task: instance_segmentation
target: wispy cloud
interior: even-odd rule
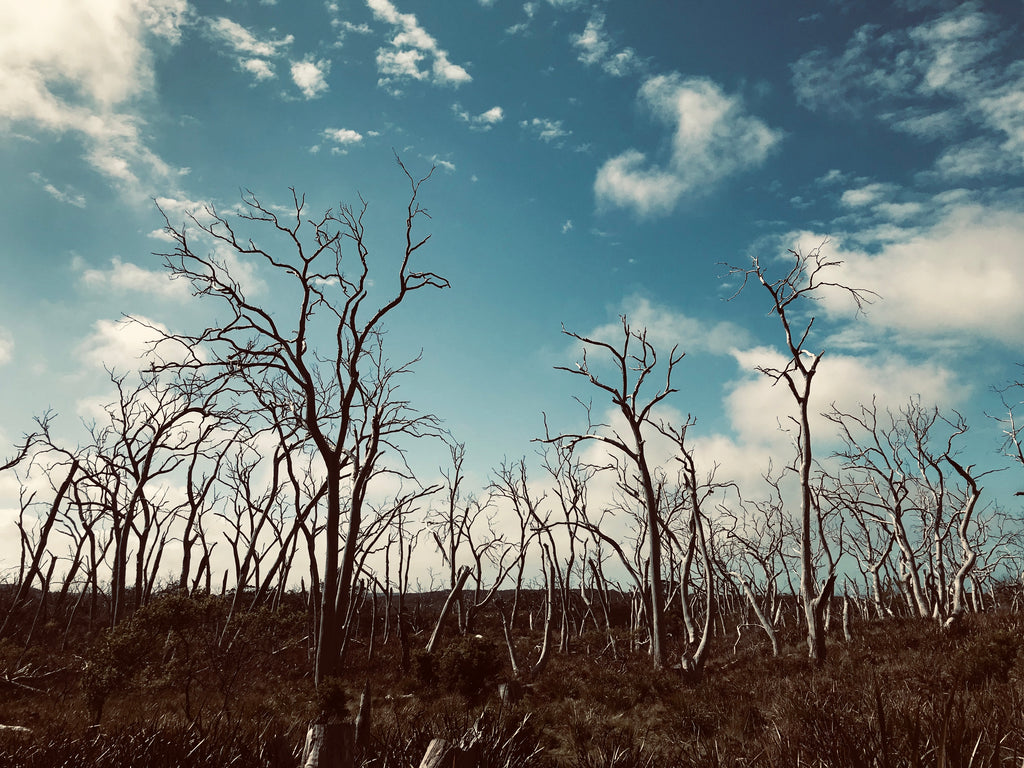
[[[794,91],[802,104],[811,109],[832,112],[856,119],[868,113],[893,129],[929,140],[944,138],[946,145],[934,168],[948,178],[972,177],[994,173],[1018,172],[1024,165],[1024,58],[1005,56],[1015,38],[999,28],[999,21],[980,4],[968,2],[913,27],[885,31],[870,24],[857,30],[840,54],[832,55],[823,47],[803,56],[792,67]]]
[[[740,171],[760,165],[781,140],[782,133],[746,112],[741,98],[727,94],[714,82],[705,78],[684,78],[676,73],[649,78],[639,91],[639,101],[656,119],[672,129],[669,159],[664,166],[650,162],[645,154],[633,147],[610,159],[599,169],[595,182],[595,194],[599,205],[631,208],[641,215],[662,215],[672,211],[682,196],[704,194],[721,180]]]
[[[56,200],[60,202],[80,208],[86,208],[86,199],[84,195],[78,192],[71,186],[66,186],[62,189],[59,189],[43,176],[37,172],[30,173],[30,178]]]
[[[275,77],[271,60],[281,55],[292,43],[294,39],[292,35],[287,35],[279,39],[261,39],[253,32],[234,21],[225,17],[217,17],[206,20],[206,31],[213,39],[222,43],[237,57],[238,64],[241,69],[251,74],[259,81]]]
[[[505,119],[504,110],[499,106],[495,106],[477,115],[472,115],[457,104],[453,104],[452,110],[458,119],[469,124],[472,129],[485,131],[489,130]]]
[[[129,262],[124,262],[118,257],[112,257],[109,269],[83,269],[81,276],[82,285],[91,290],[99,290],[106,294],[111,292],[148,294],[157,297],[185,301],[189,296],[189,289],[184,280],[172,281],[166,271],[149,270]]]
[[[524,14],[524,21],[519,22],[506,28],[506,34],[511,35],[523,34],[528,31],[531,23],[536,14],[537,6],[536,2],[529,1],[524,3],[522,7]]]
[[[520,122],[520,126],[538,138],[546,143],[555,143],[560,146],[563,140],[571,135],[573,131],[566,129],[563,125],[563,121],[535,117],[529,120],[524,120]]]
[[[437,85],[458,86],[473,79],[464,67],[450,61],[448,53],[440,47],[435,39],[421,27],[415,15],[399,12],[391,0],[365,0],[377,20],[389,24],[393,29],[394,35],[390,42],[390,47],[378,49],[376,58],[379,76],[379,85],[392,87],[393,92],[399,91],[394,85],[406,80],[428,81]]]
[[[0,365],[4,365],[10,362],[13,358],[15,345],[13,337],[7,329],[0,327]]]
[[[147,144],[138,100],[154,90],[152,42],[159,39],[165,46],[178,44],[188,12],[187,0],[156,0],[143,6],[133,0],[113,0],[97,5],[87,5],[74,0],[52,0],[44,13],[33,3],[6,3],[0,6],[0,119],[58,134],[75,134],[83,139],[85,160],[132,200],[144,200],[155,182],[168,183],[178,175]]]
[[[639,294],[632,294],[622,300],[617,314],[626,317],[633,329],[646,329],[648,340],[659,350],[666,352],[676,346],[682,351],[729,355],[740,349],[750,345],[749,332],[731,322],[710,322],[690,316],[666,305],[661,304]],[[595,328],[587,334],[590,338],[608,341],[621,340],[622,328],[620,319]]]
[[[587,66],[597,65],[608,74],[618,77],[622,77],[641,70],[644,64],[632,48],[625,48],[613,53],[613,42],[604,29],[605,15],[600,13],[595,13],[589,19],[583,32],[570,37],[572,45],[579,50],[578,59]]]
[[[456,165],[449,160],[443,159],[436,155],[435,155],[430,158],[430,162],[435,166],[443,170],[448,173],[454,173],[456,170]]]

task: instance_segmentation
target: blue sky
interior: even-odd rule
[[[973,426],[972,464],[1000,467],[993,386],[1004,383],[1024,359],[1024,8],[1021,2],[576,2],[572,0],[395,0],[337,1],[40,0],[0,6],[0,255],[5,269],[0,288],[0,434],[7,446],[31,426],[31,416],[52,407],[70,438],[106,387],[101,363],[130,366],[142,340],[121,318],[137,314],[175,329],[202,319],[205,311],[161,273],[158,199],[175,221],[205,201],[227,211],[247,188],[272,204],[285,204],[294,185],[317,211],[365,197],[373,251],[385,260],[399,244],[408,189],[393,152],[418,176],[436,167],[422,194],[432,238],[420,263],[450,279],[451,290],[415,296],[389,324],[394,355],[424,353],[405,391],[415,406],[437,414],[466,446],[478,489],[501,458],[532,454],[545,411],[554,428],[579,429],[581,413],[572,396],[591,397],[578,380],[552,370],[578,354],[560,328],[600,334],[624,312],[660,346],[686,349],[672,409],[696,415],[703,453],[740,481],[754,483],[770,455],[790,451],[777,426],[789,402],[753,371],[782,341],[761,293],[750,289],[732,302],[723,267],[822,244],[845,263],[839,278],[883,297],[858,319],[838,297],[823,297],[811,347],[828,350],[817,385],[818,407],[871,400],[896,407],[909,396],[963,411]],[[253,284],[272,305],[275,286],[256,273]],[[1019,485],[1005,473],[992,487]]]

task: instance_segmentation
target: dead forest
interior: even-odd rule
[[[562,330],[579,354],[564,364],[565,396],[579,399],[582,426],[566,432],[546,418],[534,442],[492,470],[485,487],[467,486],[467,446],[405,397],[401,383],[415,374],[416,358],[396,360],[389,351],[388,317],[442,298],[448,280],[430,271],[421,184],[398,162],[410,185],[401,253],[372,254],[364,224],[365,202],[317,213],[294,189],[288,215],[247,193],[238,212],[200,211],[181,223],[164,216],[168,274],[191,285],[197,316],[218,319],[181,330],[147,327],[153,339],[137,371],[109,371],[111,397],[84,426],[86,439],[67,442],[61,417],[42,413],[0,465],[20,486],[19,560],[0,564],[0,763],[19,766],[419,766],[1020,765],[1024,755],[1024,583],[1019,497],[993,498],[984,488],[998,469],[1024,480],[1021,424],[1024,380],[992,383],[1002,408],[981,425],[914,398],[895,408],[871,400],[849,410],[815,400],[815,375],[830,364],[814,321],[815,301],[827,292],[842,294],[858,312],[885,298],[843,282],[842,266],[817,250],[725,267],[735,298],[764,308],[782,356],[759,372],[788,394],[792,408],[777,417],[793,448],[762,468],[758,487],[742,487],[701,450],[696,415],[668,421],[688,340],[660,349],[626,316],[607,338]],[[275,287],[273,307],[248,294],[238,264],[260,270]],[[424,443],[439,447],[445,463],[425,476],[410,457]],[[1003,451],[979,452],[968,431],[991,433]]]

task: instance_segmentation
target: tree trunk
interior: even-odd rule
[[[333,720],[326,722],[312,723],[307,732],[300,768],[355,768],[355,737],[353,724]]]
[[[467,566],[463,566],[459,574],[455,585],[449,594],[445,602],[434,629],[425,649],[427,653],[433,653],[436,649],[441,633],[444,624],[471,573],[471,569]]]

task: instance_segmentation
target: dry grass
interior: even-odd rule
[[[433,660],[430,674],[401,674],[397,644],[376,642],[375,659],[368,661],[365,637],[352,644],[344,684],[352,710],[367,679],[373,691],[373,728],[361,765],[379,767],[415,766],[432,737],[481,744],[481,766],[499,768],[613,768],[693,766],[1020,766],[1024,757],[1024,621],[1009,613],[968,617],[959,631],[944,634],[930,622],[902,619],[861,624],[849,645],[833,636],[829,660],[818,669],[808,665],[800,632],[790,627],[779,658],[771,658],[764,640],[752,635],[733,652],[734,636],[719,637],[703,680],[688,685],[674,671],[653,671],[644,653],[613,655],[600,637],[577,638],[569,655],[555,655],[541,678],[526,687],[522,701],[506,706],[497,701],[495,684],[509,674],[497,627],[485,620],[477,628],[494,642],[448,642],[446,655]],[[40,632],[27,650],[13,637],[0,642],[0,672],[14,682],[0,682],[0,723],[31,727],[32,735],[0,734],[0,766],[295,766],[305,729],[314,712],[305,617],[299,611],[259,612],[235,618],[225,634],[226,607],[217,599],[164,598],[120,626],[114,634],[94,633],[59,651],[61,631]],[[539,638],[523,634],[527,650]]]

